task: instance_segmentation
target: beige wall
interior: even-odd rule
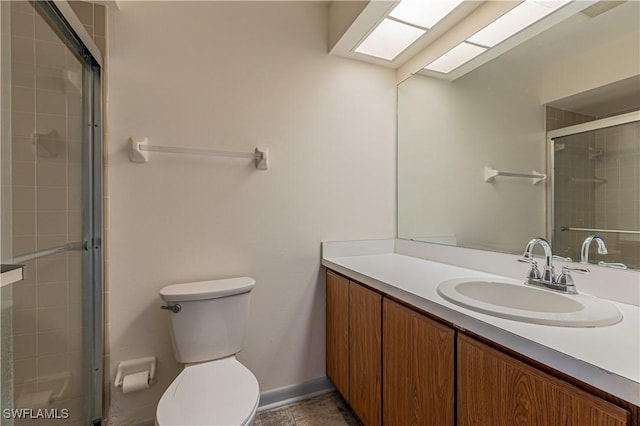
[[[112,388],[111,423],[121,425],[153,418],[159,397],[181,368],[173,360],[167,325],[167,313],[160,310],[159,288],[170,283],[246,275],[256,278],[245,348],[238,357],[257,375],[262,391],[324,377],[324,285],[320,264],[320,241],[394,237],[395,229],[395,72],[327,55],[328,4],[316,2],[199,2],[121,2],[110,29],[109,133],[109,188],[111,201],[109,270],[111,299],[110,329],[112,380],[118,361],[152,354],[159,357],[159,383],[147,391],[125,395]],[[271,151],[271,169],[257,172],[249,161],[151,153],[147,165],[129,162],[127,140],[131,135],[146,136],[154,144],[214,148],[243,151],[266,145]]]

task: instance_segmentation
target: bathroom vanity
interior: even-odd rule
[[[638,378],[639,309],[637,305],[613,302],[623,315],[622,322],[606,327],[576,328],[541,325],[498,318],[457,306],[440,297],[436,290],[439,283],[447,279],[464,277],[493,278],[497,275],[432,261],[361,243],[337,247],[323,244],[323,263],[326,269],[326,359],[327,375],[365,425],[467,425],[471,424],[604,425],[639,425],[640,385]]]

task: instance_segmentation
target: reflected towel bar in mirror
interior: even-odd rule
[[[560,229],[562,231],[581,231],[601,233],[609,233],[632,234],[636,234],[640,235],[640,231],[630,230],[603,229],[580,228],[576,227],[571,227],[561,226]]]
[[[486,166],[484,168],[484,180],[487,182],[491,182],[498,176],[510,177],[523,178],[527,178],[532,179],[532,183],[535,185],[545,180],[547,176],[534,170],[532,173],[518,173],[514,172],[502,171]]]

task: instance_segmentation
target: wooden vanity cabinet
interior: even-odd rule
[[[404,306],[385,298],[383,304],[383,424],[390,426],[453,426],[455,417],[454,394],[454,358],[455,336],[454,330]]]
[[[607,394],[600,390],[583,385],[576,380],[530,361],[509,350],[495,347],[489,342],[436,320],[390,298],[328,270],[326,277],[326,374],[365,426],[454,426],[520,426],[640,426],[638,407]]]
[[[498,425],[502,426],[533,425],[595,426],[617,426],[630,425],[630,413],[624,409],[595,396],[463,334],[458,334],[457,367],[457,403],[458,425]]]
[[[349,312],[350,322],[350,380],[349,403],[354,412],[366,426],[380,426],[382,422],[382,402],[381,398],[382,386],[382,364],[381,331],[382,299],[381,295],[353,282],[350,282],[350,308]]]
[[[326,277],[326,374],[333,383],[338,391],[348,403],[349,397],[349,280],[327,270]]]
[[[382,422],[382,404],[381,400],[382,378],[381,318],[382,312],[382,295],[332,272],[327,270],[326,281],[326,366],[327,375],[355,413],[366,426],[380,426]]]

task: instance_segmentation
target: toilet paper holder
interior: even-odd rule
[[[155,356],[144,357],[120,362],[117,367],[116,376],[114,384],[115,387],[122,389],[124,378],[125,376],[143,372],[148,372],[148,384],[151,385],[156,383],[156,376],[157,362]]]

